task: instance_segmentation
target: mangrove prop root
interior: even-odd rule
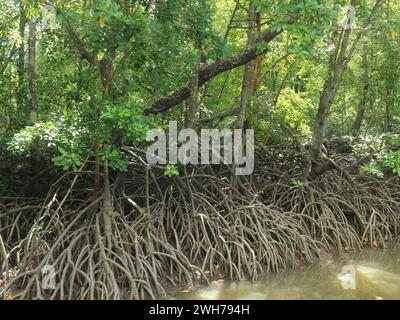
[[[306,261],[313,262],[320,249],[341,253],[367,246],[384,246],[386,241],[397,238],[400,232],[400,194],[398,177],[387,180],[359,175],[353,172],[329,172],[311,181],[303,181],[302,158],[295,155],[280,156],[275,154],[258,160],[254,176],[237,178],[237,183],[231,184],[231,168],[202,166],[182,168],[183,175],[171,178],[164,176],[161,168],[146,166],[135,150],[129,150],[134,159],[127,174],[118,177],[97,199],[93,198],[93,190],[82,172],[73,177],[65,175],[49,188],[49,192],[43,199],[6,197],[0,199],[0,294],[4,297],[11,292],[14,299],[141,299],[165,297],[171,287],[191,287],[217,277],[256,280],[265,273],[294,267]],[[43,268],[48,265],[55,267],[55,288],[50,289],[43,285]]]

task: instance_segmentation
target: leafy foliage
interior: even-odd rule
[[[242,52],[246,45],[247,11],[248,1],[241,0],[235,11],[236,1],[199,0],[195,1],[170,0],[150,4],[145,1],[78,0],[68,1],[54,0],[57,10],[57,25],[55,29],[39,30],[37,37],[38,124],[26,127],[29,119],[29,96],[26,77],[22,79],[23,87],[19,88],[18,51],[22,43],[26,51],[26,25],[24,39],[19,33],[20,8],[26,11],[26,22],[34,16],[41,24],[43,1],[1,1],[0,39],[4,45],[0,50],[0,125],[0,141],[7,141],[7,151],[24,156],[37,149],[42,158],[54,158],[54,162],[65,169],[76,168],[87,158],[108,161],[114,169],[126,170],[126,160],[121,149],[122,144],[143,144],[147,131],[172,119],[186,123],[186,105],[182,104],[165,116],[148,116],[143,113],[155,100],[191,80],[196,63],[200,57],[203,66]],[[346,2],[308,0],[300,1],[276,0],[272,1],[256,0],[255,5],[260,20],[256,36],[266,29],[283,31],[272,43],[259,42],[256,47],[259,51],[268,49],[268,53],[263,55],[255,78],[258,83],[246,115],[247,123],[255,129],[257,143],[266,144],[289,143],[295,135],[303,143],[307,143],[314,125],[316,110],[325,77],[329,53],[336,48],[330,37],[337,24]],[[390,2],[385,5],[385,14],[377,17],[373,27],[377,31],[367,33],[371,70],[369,91],[363,130],[366,134],[375,135],[398,128],[400,121],[398,86],[400,69],[398,64],[400,23],[398,3]],[[351,62],[331,111],[327,135],[345,135],[350,132],[362,93],[361,79],[363,72],[360,48],[357,48],[355,57]],[[242,68],[237,68],[216,77],[199,91],[200,118],[206,118],[233,108],[239,104],[242,85]],[[366,19],[371,2],[364,0],[356,9],[358,25]],[[232,126],[235,117],[229,116],[210,123],[212,127]],[[389,154],[380,161],[394,170],[395,154]],[[104,94],[104,76],[110,77],[111,91]],[[100,70],[103,65],[109,65],[108,74]],[[18,105],[18,96],[24,95],[23,105]],[[95,61],[90,62],[87,55],[91,56]]]
[[[385,150],[380,153],[371,163],[364,165],[362,169],[365,173],[374,175],[382,177],[384,176],[384,170],[389,170],[392,174],[400,175],[400,137],[395,135],[389,135],[384,137],[384,141],[388,144],[389,150]],[[395,150],[390,150],[390,148],[395,148]]]
[[[179,172],[177,166],[173,165],[167,165],[164,172],[164,175],[169,177],[178,176],[179,176]]]

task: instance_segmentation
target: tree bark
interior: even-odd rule
[[[15,42],[11,49],[8,55],[0,66],[0,76],[3,76],[3,74],[6,70],[15,53],[16,47]]]
[[[21,42],[18,48],[18,65],[17,69],[18,79],[17,105],[18,110],[22,113],[26,115],[26,110],[24,105],[25,97],[25,49],[24,42],[25,34],[26,18],[25,11],[22,4],[20,6],[19,33],[21,40]]]
[[[246,109],[247,109],[249,104],[250,104],[253,93],[253,78],[255,74],[255,62],[256,61],[252,60],[246,64],[244,68],[241,96],[239,111],[236,122],[236,128],[242,128],[244,123]],[[255,44],[255,40],[256,12],[254,0],[250,0],[248,10],[248,18],[247,41],[247,48],[252,48]]]
[[[388,89],[385,90],[384,107],[384,132],[387,133],[391,131],[390,112],[390,107],[391,101],[392,99],[390,98],[391,94]]]
[[[104,98],[114,95],[114,89],[113,82],[114,74],[113,65],[113,61],[105,59],[103,59],[97,63],[99,72],[100,73],[102,88],[102,94]]]
[[[36,73],[36,32],[37,34],[36,17],[31,17],[29,24],[29,28],[28,51],[28,75],[29,81],[30,103],[30,121],[33,125],[37,120],[37,96]]]
[[[254,71],[252,88],[253,92],[252,91],[253,96],[256,94],[260,83],[260,77],[261,73],[262,63],[264,59],[264,55],[261,55],[256,58],[255,63]],[[260,12],[256,13],[256,30],[257,38],[261,33],[261,19],[262,17]]]
[[[186,122],[188,128],[194,128],[196,121],[197,123],[198,115],[198,87],[199,89],[198,74],[200,69],[201,61],[201,51],[199,51],[199,55],[197,58],[197,62],[196,62],[194,74],[192,78],[191,83],[190,94],[188,102],[188,109]]]
[[[360,131],[365,112],[368,98],[369,82],[369,76],[368,53],[368,45],[366,37],[363,42],[362,64],[364,72],[363,75],[363,88],[362,97],[359,104],[356,118],[352,127],[352,135],[357,137]]]

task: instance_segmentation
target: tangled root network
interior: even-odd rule
[[[398,237],[400,230],[400,191],[398,177],[386,180],[360,175],[347,169],[331,171],[313,180],[302,180],[303,158],[293,155],[264,154],[256,162],[256,171],[251,177],[233,177],[229,167],[213,166],[182,167],[180,177],[165,177],[161,168],[147,166],[133,160],[128,173],[113,177],[109,192],[95,197],[91,183],[92,179],[82,172],[78,175],[66,174],[50,187],[45,199],[5,197],[0,199],[0,295],[12,292],[14,299],[152,299],[166,296],[172,287],[190,287],[221,275],[231,279],[257,279],[266,273],[293,267],[305,262],[314,262],[322,248],[330,252],[343,253],[366,246],[384,246],[386,242]],[[43,286],[43,267],[52,265],[56,273],[56,287],[50,290]]]

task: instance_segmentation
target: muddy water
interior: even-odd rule
[[[256,300],[265,299],[371,299],[375,300],[390,299],[400,299],[400,244],[395,244],[386,249],[373,250],[369,249],[325,262],[312,265],[305,265],[297,269],[285,271],[268,276],[256,283],[244,282],[213,281],[208,287],[200,288],[190,293],[181,293],[175,298],[180,299],[248,299]]]

